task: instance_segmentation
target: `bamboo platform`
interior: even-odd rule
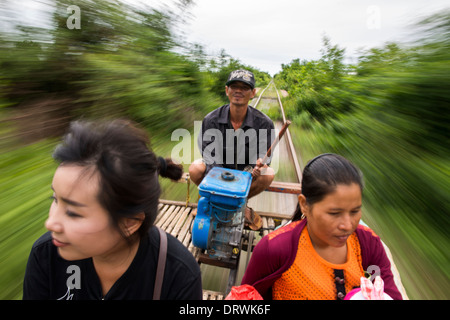
[[[193,254],[198,262],[198,256],[202,251],[198,248],[194,247],[192,241],[191,226],[197,211],[197,204],[189,203],[186,207],[186,203],[176,201],[162,200],[160,199],[158,208],[159,212],[155,222],[155,225],[159,227],[176,238]]]
[[[186,202],[159,199],[159,212],[155,222],[156,226],[161,228],[179,240],[193,255],[199,264],[201,263],[200,258],[203,250],[196,247],[192,244],[192,235],[191,230],[192,224],[197,212],[197,203],[188,203],[186,206]],[[277,225],[286,223],[289,221],[286,217],[276,213],[261,212],[257,212],[262,217],[262,235],[265,236],[274,230]],[[225,298],[223,292],[216,292],[208,290],[203,290],[203,300],[222,300]],[[258,237],[251,237],[254,247],[258,241]],[[248,241],[242,243],[245,249],[248,245]]]
[[[201,250],[193,245],[192,242],[191,226],[197,212],[197,203],[188,203],[186,207],[186,202],[159,199],[159,213],[156,219],[155,224],[176,238],[193,254],[197,261],[198,261]],[[287,216],[276,213],[255,211],[260,215],[262,220],[262,235],[264,236],[270,233],[279,225],[283,225],[289,221]],[[257,244],[257,240],[254,240],[253,246]]]

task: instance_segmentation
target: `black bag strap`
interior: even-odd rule
[[[165,268],[167,252],[167,237],[166,232],[158,227],[156,227],[159,232],[160,236],[160,244],[158,260],[157,268],[156,273],[155,283],[153,295],[153,300],[160,300],[160,299]]]

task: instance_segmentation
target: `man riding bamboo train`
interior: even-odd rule
[[[201,133],[198,138],[199,149],[201,150],[202,158],[193,162],[189,168],[190,179],[198,185],[210,170],[214,167],[221,167],[252,172],[252,181],[248,197],[253,197],[266,189],[274,179],[274,170],[269,167],[271,156],[266,163],[262,163],[263,158],[275,138],[274,124],[268,116],[248,104],[250,99],[254,98],[256,93],[254,76],[252,72],[245,70],[237,70],[230,73],[225,87],[225,91],[230,103],[222,106],[206,115],[203,120]],[[246,224],[253,230],[261,229],[261,218],[248,206],[245,211]]]

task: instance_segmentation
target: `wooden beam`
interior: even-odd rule
[[[273,181],[269,187],[265,190],[268,191],[275,192],[293,194],[301,194],[301,184],[299,183],[293,183],[285,182]]]
[[[255,213],[262,217],[277,219],[285,219],[290,220],[292,217],[292,213],[284,214],[280,213],[268,212],[259,211],[255,211]]]
[[[226,259],[220,260],[215,258],[211,258],[208,254],[202,253],[200,253],[198,261],[201,263],[225,268],[234,269],[237,267],[237,260],[235,259]]]
[[[271,185],[266,189],[266,191],[283,193],[296,194],[300,194],[301,192],[301,184],[299,183],[282,182],[278,181],[273,181]],[[187,183],[187,178],[188,180],[189,174],[187,173],[183,173],[183,175],[181,179],[176,182],[183,183]]]

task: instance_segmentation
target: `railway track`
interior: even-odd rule
[[[194,256],[200,264],[202,269],[202,278],[204,289],[204,299],[210,300],[223,299],[229,291],[233,285],[239,284],[249,261],[251,251],[261,238],[271,232],[277,227],[290,221],[298,201],[297,197],[300,192],[301,170],[289,130],[287,130],[284,136],[280,141],[275,151],[271,167],[277,166],[278,171],[275,176],[275,180],[268,189],[248,201],[248,206],[252,207],[262,218],[262,231],[245,230],[243,236],[242,249],[240,256],[238,266],[233,268],[219,261],[210,261],[199,248],[195,247],[192,243],[191,227],[197,211],[197,203],[187,203],[180,201],[160,200],[159,213],[156,221],[156,225],[180,240]],[[284,121],[275,121],[275,127],[279,130],[286,119],[279,94],[273,82],[270,82],[250,105],[263,110],[268,101],[280,110]],[[180,182],[189,182],[189,177],[186,172]]]
[[[271,166],[276,172],[274,181],[269,189],[248,201],[248,205],[258,212],[271,212],[283,217],[284,220],[289,220],[297,204],[297,194],[300,193],[300,188],[302,169],[299,164],[297,153],[292,142],[292,137],[288,128],[284,136],[280,141],[275,151]],[[274,121],[275,127],[278,131],[286,121],[285,113],[278,91],[272,80],[261,92],[258,96],[253,106],[263,111],[275,107],[280,109],[282,117],[282,121]],[[285,188],[286,192],[282,192],[281,188]]]

